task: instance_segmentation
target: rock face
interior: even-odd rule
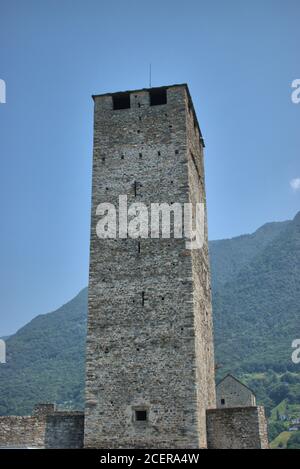
[[[141,201],[149,208],[151,203],[171,203],[205,202],[205,190],[203,160],[203,141],[187,86],[176,85],[157,89],[132,91],[127,93],[95,96],[93,180],[87,348],[85,430],[85,446],[98,448],[151,447],[185,448],[206,447],[206,409],[215,407],[214,361],[210,281],[206,220],[205,214],[204,245],[199,249],[188,250],[185,239],[174,239],[171,231],[171,238],[99,239],[95,230],[100,218],[96,213],[98,204],[108,202],[118,207],[120,195],[127,195],[129,205]]]

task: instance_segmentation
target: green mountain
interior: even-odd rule
[[[279,222],[267,223],[261,227],[252,234],[243,235],[229,239],[213,241],[210,241],[210,258],[212,274],[212,287],[214,291],[227,282],[234,279],[241,269],[249,263],[254,258],[260,255],[265,248],[269,244],[283,231],[284,231],[291,222],[285,221]]]
[[[274,370],[276,372],[297,371],[291,359],[292,350],[291,346],[293,339],[300,338],[300,211],[292,221],[278,224],[267,224],[249,237],[241,237],[212,243],[211,247],[213,287],[213,305],[217,362],[234,372],[240,371],[247,372]]]
[[[300,211],[294,220],[280,223],[268,223],[252,234],[226,240],[212,241],[210,245],[211,256],[216,357],[220,376],[230,370],[254,388],[260,401],[266,405],[269,413],[284,400],[292,405],[300,402],[299,366],[294,365],[291,360],[291,344],[293,339],[300,337]],[[7,339],[7,364],[0,366],[0,415],[15,414],[29,414],[36,402],[54,401],[66,408],[82,408],[84,384],[84,361],[87,305],[87,289],[84,289],[72,300],[54,312],[39,316]],[[287,429],[272,417],[272,437]]]
[[[38,316],[15,334],[6,339],[7,357],[7,363],[0,365],[0,415],[19,415],[31,413],[34,403],[41,402],[57,402],[68,408],[81,408],[83,401],[83,384],[85,353],[86,318],[87,304],[87,289],[84,289],[73,299],[54,312]]]

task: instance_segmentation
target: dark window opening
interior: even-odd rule
[[[135,420],[138,421],[147,421],[147,410],[136,410],[135,413]]]
[[[122,94],[117,94],[112,96],[113,100],[113,109],[116,110],[125,109],[130,108],[130,94],[128,93],[120,93]]]
[[[145,302],[145,294],[143,290],[142,292],[142,306],[144,306]]]
[[[167,104],[167,90],[165,89],[153,89],[149,91],[150,97],[150,106]]]
[[[141,250],[141,246],[139,241],[138,243],[138,254],[140,254]]]
[[[225,405],[225,399],[221,399],[221,405]]]

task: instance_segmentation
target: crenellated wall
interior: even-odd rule
[[[0,448],[79,448],[83,447],[84,415],[79,412],[61,412],[55,411],[54,405],[48,404],[36,406],[32,416],[10,416],[0,417]]]

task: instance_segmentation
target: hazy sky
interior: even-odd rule
[[[300,207],[300,182],[290,182],[300,177],[299,151],[300,127],[300,104],[296,105],[291,102],[291,82],[300,76],[299,52],[300,36],[300,0],[206,0],[156,0],[146,1],[56,0],[32,1],[0,0],[0,78],[5,80],[7,88],[7,104],[0,104],[1,210],[2,221],[0,235],[1,272],[0,283],[0,336],[11,333],[36,315],[50,311],[73,297],[88,282],[88,265],[93,111],[92,94],[148,87],[148,64],[152,62],[152,86],[188,82],[206,144],[206,176],[210,239],[229,237],[253,231],[265,222],[292,218]]]

